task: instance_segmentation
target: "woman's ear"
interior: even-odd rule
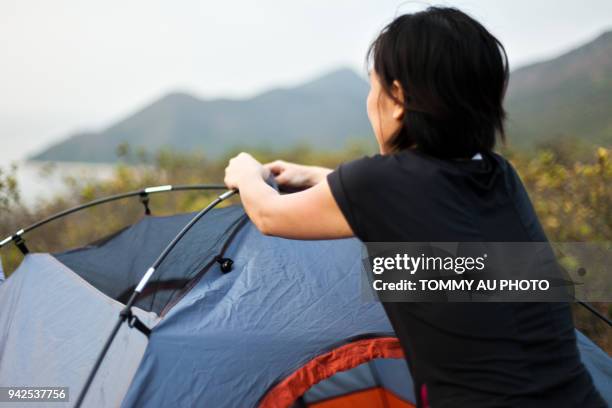
[[[404,115],[405,110],[404,105],[404,94],[403,89],[398,80],[394,80],[392,85],[392,89],[391,89],[393,97],[393,110],[392,115],[395,120],[402,120]]]

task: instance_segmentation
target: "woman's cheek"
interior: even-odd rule
[[[373,95],[372,96],[373,93],[371,89],[368,95],[366,103],[367,110],[367,114],[369,119],[371,123],[374,123],[374,113],[372,105]]]
[[[380,127],[378,110],[377,103],[376,104],[377,99],[372,90],[371,90],[367,98],[367,112],[368,118],[378,140],[379,137],[379,127]]]

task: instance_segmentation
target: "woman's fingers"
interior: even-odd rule
[[[263,166],[270,171],[275,176],[275,180],[279,186],[298,188],[310,187],[310,175],[312,171],[310,166],[305,166],[280,160],[276,160]]]
[[[275,181],[280,185],[284,185],[291,184],[292,179],[291,176],[288,171],[284,171],[280,173],[275,175]]]
[[[270,172],[275,178],[276,183],[280,185],[285,185],[291,182],[291,172],[286,164],[288,163],[279,160],[275,161],[270,163],[264,164],[264,168]]]
[[[272,162],[264,164],[264,167],[272,173],[272,174],[277,175],[283,172],[286,168],[286,163],[281,160],[277,160]]]
[[[243,152],[230,159],[228,165],[225,170],[225,176],[224,181],[228,188],[239,188],[240,183],[251,180],[255,177],[259,177],[265,180],[268,177],[269,171],[254,158],[249,154]]]

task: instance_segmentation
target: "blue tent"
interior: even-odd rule
[[[362,297],[361,244],[355,239],[324,241],[301,241],[262,236],[237,205],[211,211],[182,239],[155,273],[132,311],[152,331],[149,337],[127,325],[122,326],[86,396],[83,406],[108,407],[209,407],[411,407],[415,401],[406,362],[381,305]],[[40,385],[69,387],[70,401],[52,406],[71,406],[127,298],[146,269],[194,214],[167,217],[148,216],[116,234],[85,247],[57,254],[28,254],[18,270],[0,286],[0,386]],[[612,358],[578,332],[580,354],[603,397],[612,405]]]

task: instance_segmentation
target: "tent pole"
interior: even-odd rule
[[[26,233],[32,230],[42,226],[50,222],[76,212],[102,204],[131,197],[174,191],[209,190],[224,190],[226,187],[222,184],[196,184],[194,185],[167,185],[147,187],[139,190],[103,197],[75,207],[62,211],[26,227],[20,230],[0,241],[0,248],[9,243],[16,240]]]
[[[116,336],[122,324],[132,316],[131,308],[155,271],[176,245],[191,228],[195,224],[207,213],[218,204],[237,193],[237,190],[229,190],[219,196],[205,208],[193,217],[190,221],[173,239],[143,276],[131,296],[125,307],[121,312],[118,320],[110,334],[97,358],[95,363],[82,388],[75,404],[75,408],[80,408],[91,384],[114,339]]]
[[[611,327],[612,327],[612,320],[611,320],[601,313],[590,304],[586,302],[578,300],[578,303],[588,310]]]

